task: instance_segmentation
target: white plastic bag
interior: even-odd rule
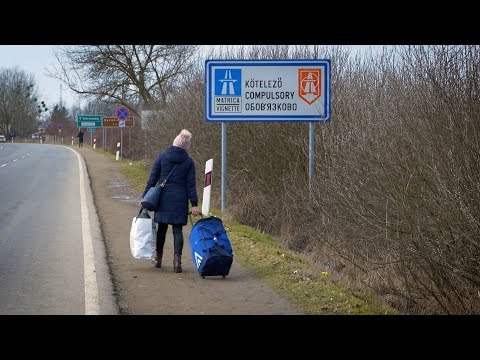
[[[138,259],[151,259],[155,250],[156,236],[156,227],[154,222],[145,209],[141,209],[139,214],[133,218],[130,233],[130,247],[132,256]]]

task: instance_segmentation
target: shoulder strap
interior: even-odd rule
[[[226,256],[230,256],[230,254],[224,249],[220,246],[219,246],[217,242],[215,242],[214,245],[215,248],[221,255]]]
[[[220,232],[218,232],[214,234],[211,233],[207,228],[203,227],[199,227],[199,231],[201,231],[202,233],[202,241],[204,242],[208,252],[209,252],[213,249],[206,245],[206,240],[205,235],[202,231],[205,231],[211,235],[213,235],[213,240],[214,242],[213,246],[217,251],[219,253],[224,256],[231,256],[228,252],[219,245],[217,239],[217,233],[220,235],[221,234],[226,233],[226,231]]]
[[[160,185],[160,187],[164,187],[166,184],[169,178],[173,172],[174,170],[178,165],[178,163],[174,165],[174,166],[163,182]]]

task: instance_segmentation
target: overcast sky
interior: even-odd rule
[[[77,96],[63,84],[60,89],[61,82],[48,76],[45,68],[52,69],[53,65],[56,65],[56,60],[53,53],[54,46],[50,45],[0,45],[0,68],[9,68],[17,66],[29,74],[33,74],[35,78],[39,91],[39,95],[46,103],[49,107],[60,102],[60,92],[61,92],[63,103],[69,109],[73,104],[78,105],[80,104]],[[365,47],[356,45],[351,48],[357,50]]]
[[[36,81],[38,87],[39,95],[46,103],[50,107],[60,102],[60,81],[49,77],[46,72],[45,68],[51,69],[56,62],[53,52],[54,46],[48,45],[0,45],[0,68],[11,68],[17,66],[22,70],[29,74],[33,75]],[[71,107],[74,103],[78,104],[78,100],[75,94],[62,84],[62,100],[67,109]]]

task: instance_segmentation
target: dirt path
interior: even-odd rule
[[[168,231],[164,251],[164,256],[161,270],[154,268],[148,260],[137,260],[130,255],[129,235],[132,218],[138,213],[139,194],[135,193],[120,173],[120,164],[87,148],[77,149],[83,156],[86,162],[97,209],[102,229],[119,306],[122,314],[191,314],[225,315],[258,314],[302,314],[302,312],[281,298],[268,287],[257,280],[234,260],[230,274],[224,279],[220,277],[208,277],[203,279],[199,276],[191,258],[189,240],[190,224],[184,227],[184,249],[182,259],[183,272],[179,274],[173,273],[173,240],[170,226]]]

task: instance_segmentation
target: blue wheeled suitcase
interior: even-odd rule
[[[233,261],[233,253],[231,245],[221,219],[214,216],[199,219],[193,226],[190,234],[190,242],[193,261],[202,279],[206,276],[223,276],[223,278],[228,275]]]

